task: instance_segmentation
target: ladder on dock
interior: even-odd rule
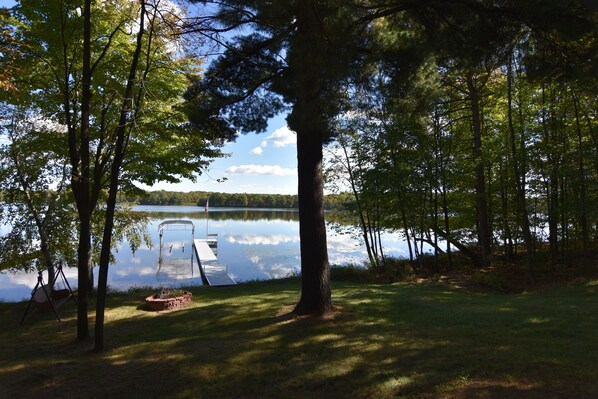
[[[209,240],[203,239],[194,239],[194,248],[198,261],[201,273],[204,280],[209,286],[225,286],[236,285],[236,283],[228,274],[228,270],[227,266],[219,264],[215,254],[209,244],[210,244]]]

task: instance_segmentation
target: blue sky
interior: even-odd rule
[[[260,193],[297,194],[297,174],[296,141],[295,134],[290,131],[286,125],[286,115],[279,115],[271,120],[265,133],[258,134],[252,133],[241,135],[235,141],[224,146],[222,151],[229,156],[214,160],[208,169],[198,177],[196,183],[186,180],[178,184],[158,183],[151,187],[143,186],[143,188],[151,190],[190,191],[208,191],[234,193]],[[11,0],[0,0],[0,6],[12,7],[15,3]]]
[[[296,137],[295,133],[289,130],[286,124],[286,115],[279,115],[270,121],[267,131],[261,134],[251,133],[239,136],[236,141],[225,145],[222,150],[228,157],[215,160],[204,174],[198,177],[197,182],[185,181],[179,184],[158,183],[151,188],[175,191],[206,191],[236,193],[260,193],[297,194],[297,178]],[[216,181],[224,178],[228,179],[223,182]]]

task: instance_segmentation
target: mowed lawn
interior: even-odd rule
[[[326,318],[292,318],[288,314],[298,299],[300,282],[296,278],[220,288],[194,287],[192,305],[176,312],[157,314],[139,308],[149,291],[114,293],[109,296],[106,323],[107,351],[101,354],[91,353],[92,341],[76,342],[75,304],[69,300],[60,310],[64,322],[58,323],[48,312],[30,315],[23,326],[19,325],[26,303],[0,303],[0,398],[414,398],[598,398],[598,281],[586,281],[520,294],[480,293],[446,285],[405,283],[389,285],[333,282],[333,296],[337,312]]]

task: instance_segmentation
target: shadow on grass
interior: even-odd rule
[[[89,354],[89,344],[73,343],[75,327],[74,312],[67,313],[64,323],[60,324],[44,316],[23,327],[11,322],[21,308],[14,304],[0,304],[2,321],[8,323],[0,335],[2,339],[0,381],[7,397],[51,397],[294,398],[316,397],[365,398],[405,397],[410,398],[598,398],[598,366],[595,361],[598,345],[593,337],[598,328],[596,287],[586,286],[567,287],[524,295],[471,293],[441,286],[403,285],[382,286],[339,283],[334,286],[335,303],[340,307],[334,317],[326,320],[307,317],[295,318],[285,313],[298,298],[295,283],[280,282],[221,289],[194,289],[194,304],[175,312],[155,314],[135,309],[146,293],[112,295],[108,305],[106,332],[108,351],[102,354]]]

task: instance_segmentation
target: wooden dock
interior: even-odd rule
[[[226,266],[219,264],[215,254],[210,247],[208,240],[200,239],[194,239],[194,245],[195,253],[197,257],[202,277],[207,285],[212,286],[225,286],[236,285],[236,282],[228,275]]]

